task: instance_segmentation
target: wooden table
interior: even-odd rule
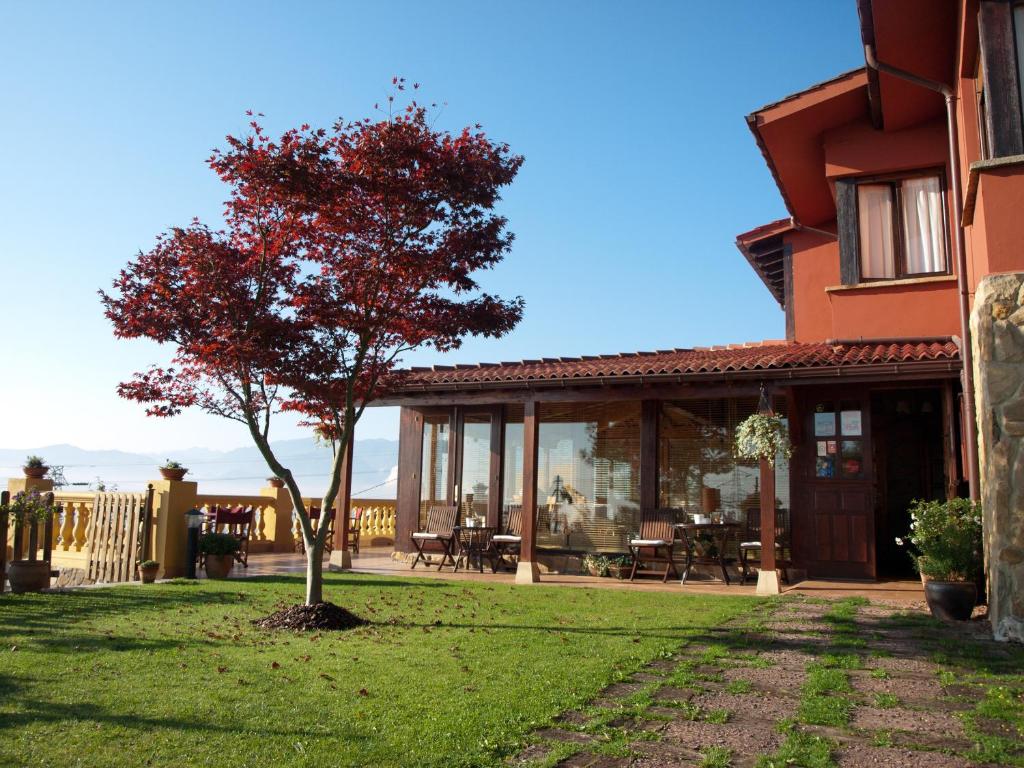
[[[480,573],[483,573],[483,561],[485,557],[491,562],[492,570],[496,571],[497,567],[496,563],[497,553],[494,548],[492,538],[499,530],[495,527],[457,527],[454,529],[457,551],[454,570],[457,572],[461,563],[465,562],[467,568],[471,567],[475,559]]]
[[[724,522],[726,523],[682,523],[675,526],[677,533],[682,540],[686,551],[686,561],[680,583],[685,584],[693,564],[718,565],[721,569],[725,585],[731,584],[727,569],[726,545],[730,536],[740,529],[740,523]],[[694,543],[697,537],[707,536],[711,538],[711,545],[715,550],[714,554],[710,553],[699,555],[694,552]]]

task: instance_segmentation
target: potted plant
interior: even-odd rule
[[[982,569],[982,512],[980,503],[961,498],[942,501],[914,501],[910,509],[911,523],[908,539],[896,538],[896,544],[910,547],[912,560],[924,583],[926,599],[932,615],[944,621],[963,621],[969,619],[977,600],[977,579]]]
[[[205,569],[207,577],[213,579],[220,579],[227,578],[233,566],[236,554],[240,548],[240,544],[237,538],[229,534],[212,532],[203,535],[199,541],[199,549],[205,559]]]
[[[174,481],[181,481],[189,470],[179,462],[167,459],[164,464],[159,467],[160,474],[165,480]]]
[[[607,575],[622,580],[632,565],[632,561],[630,557],[626,556],[619,556],[608,559]]]
[[[0,506],[0,514],[6,516],[9,525],[13,525],[15,531],[26,529],[23,539],[28,537],[28,531],[54,514],[55,508],[36,490],[18,492],[7,504]],[[50,586],[50,563],[44,560],[35,560],[33,551],[28,559],[22,559],[23,552],[14,552],[14,558],[7,568],[7,576],[10,583],[12,592],[19,593],[42,590]]]
[[[599,577],[607,576],[609,571],[609,561],[605,556],[592,554],[587,554],[583,560],[583,568],[589,575]]]
[[[146,584],[154,583],[160,566],[160,562],[150,559],[142,561],[139,565],[139,570],[142,582]]]
[[[268,477],[267,481],[271,487],[276,488],[283,488],[285,483],[283,479],[279,477],[273,476],[275,477]]]
[[[754,460],[766,459],[773,467],[777,457],[781,455],[788,460],[792,454],[792,447],[787,426],[781,417],[773,414],[755,413],[743,420],[737,427],[735,433],[735,453],[738,458]]]
[[[44,477],[49,470],[49,468],[42,457],[34,455],[29,455],[26,460],[23,470],[26,477],[34,479],[40,479]]]

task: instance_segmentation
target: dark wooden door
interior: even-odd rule
[[[801,502],[795,511],[794,532],[799,525],[798,539],[802,561],[811,577],[828,577],[874,579],[876,575],[873,495],[875,482],[871,448],[870,405],[867,392],[833,389],[808,392],[804,402],[806,439],[801,454]]]

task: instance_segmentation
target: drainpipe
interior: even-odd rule
[[[864,45],[866,65],[870,68],[941,94],[945,99],[949,145],[949,157],[953,211],[955,257],[957,262],[957,277],[961,334],[962,383],[964,392],[965,440],[967,452],[967,469],[970,499],[977,501],[980,497],[977,452],[977,425],[975,409],[973,362],[969,322],[970,304],[967,276],[965,237],[962,225],[962,205],[958,135],[955,111],[956,98],[953,89],[946,84],[921,77],[878,61],[872,44]]]

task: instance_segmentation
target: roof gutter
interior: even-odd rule
[[[972,353],[969,319],[970,315],[970,303],[967,276],[965,237],[963,226],[963,205],[960,172],[960,159],[956,118],[956,96],[954,90],[946,84],[928,79],[878,61],[872,42],[864,44],[865,62],[870,70],[886,74],[940,94],[944,97],[946,109],[949,159],[955,236],[954,240],[959,298],[959,309],[962,343],[959,348],[963,364],[961,375],[964,394],[965,441],[969,491],[970,499],[975,500],[980,499],[979,474],[977,455],[977,430]]]

